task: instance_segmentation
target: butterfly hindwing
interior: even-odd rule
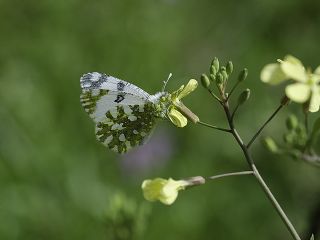
[[[148,103],[144,105],[119,106],[115,109],[110,110],[106,113],[106,117],[102,122],[97,122],[96,127],[96,135],[98,140],[110,149],[119,153],[125,153],[130,149],[136,146],[141,145],[145,142],[145,138],[149,135],[153,128],[157,119],[155,114],[152,114],[154,110],[154,107],[152,103]]]

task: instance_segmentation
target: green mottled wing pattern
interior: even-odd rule
[[[148,136],[152,130],[156,122],[157,118],[155,114],[153,114],[155,110],[153,103],[148,103],[144,105],[123,106],[119,106],[114,110],[107,112],[104,121],[98,122],[96,126],[96,135],[98,140],[109,148],[119,153],[124,153],[136,146],[143,144],[145,141],[146,136]]]

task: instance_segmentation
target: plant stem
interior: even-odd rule
[[[199,121],[200,122],[196,122],[199,124],[213,129],[222,131],[231,133],[231,131],[232,130],[228,129],[217,127],[216,126],[212,125]]]
[[[240,105],[240,103],[237,103],[237,104],[231,115],[231,121],[233,121],[235,115]]]
[[[249,153],[248,148],[243,142],[243,141],[237,131],[232,120],[232,116],[230,112],[228,101],[224,101],[223,105],[231,131],[232,134],[241,148],[248,163],[253,173],[258,182],[270,201],[277,212],[290,233],[295,240],[301,240],[301,239],[298,234],[294,227],[276,199],[263,179],[255,165],[255,164],[252,158]],[[277,112],[281,109],[283,105],[282,105],[278,107],[278,108],[267,121],[254,137],[253,140],[254,140],[271,119],[275,116]],[[249,147],[252,144],[250,143]],[[254,141],[249,141],[252,142]]]
[[[254,135],[247,145],[246,147],[249,149],[251,145],[263,130],[268,123],[272,120],[281,109],[281,108],[285,105],[281,104],[280,105],[275,111],[267,120],[261,127]]]
[[[222,103],[221,99],[212,91],[212,90],[208,89],[209,92],[221,105]]]
[[[207,178],[207,179],[212,180],[220,178],[232,176],[245,175],[251,175],[255,173],[252,171],[242,171],[240,172],[236,172],[221,174],[208,177]]]
[[[241,81],[237,81],[232,88],[226,99],[227,100],[229,100],[230,97],[240,82]]]

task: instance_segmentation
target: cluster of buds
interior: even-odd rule
[[[215,57],[212,61],[209,69],[210,75],[205,74],[205,73],[201,75],[201,82],[203,87],[211,92],[213,91],[215,85],[218,89],[220,97],[218,100],[222,101],[226,101],[232,93],[237,86],[246,79],[249,71],[245,68],[239,73],[237,80],[230,92],[227,92],[227,84],[230,77],[234,70],[232,61],[228,61],[225,66],[220,66],[219,60]],[[238,99],[239,104],[243,103],[249,98],[250,94],[250,90],[246,88],[240,95]]]
[[[313,126],[312,130],[309,135],[304,124],[297,119],[296,115],[290,114],[286,120],[286,125],[287,131],[283,134],[283,138],[284,144],[278,144],[273,138],[269,137],[264,138],[263,141],[264,146],[271,152],[275,154],[283,155],[287,155],[293,158],[294,160],[301,159],[311,164],[316,166],[320,166],[320,158],[314,150],[313,146],[320,132],[320,118],[316,120]]]

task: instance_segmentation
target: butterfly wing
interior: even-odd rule
[[[149,99],[150,95],[138,87],[122,80],[100,73],[95,72],[85,74],[81,77],[80,82],[82,92],[80,100],[85,110],[96,123],[96,133],[97,139],[109,148],[119,153],[124,153],[135,146],[143,144],[145,138],[150,132],[155,124],[156,119],[154,105]]]

